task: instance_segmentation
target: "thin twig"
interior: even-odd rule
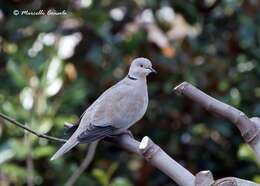
[[[98,141],[97,141],[90,143],[90,144],[88,148],[88,151],[83,161],[79,167],[72,175],[68,180],[65,185],[66,186],[72,186],[80,176],[88,167],[92,161],[94,157],[97,145],[98,145]]]
[[[34,131],[28,127],[21,123],[9,117],[2,113],[0,113],[0,117],[6,120],[19,127],[22,128],[27,131],[39,137],[40,138],[42,138],[57,142],[64,143],[67,141],[66,139],[58,138],[50,136],[43,134],[37,133],[39,132]]]
[[[29,133],[25,133],[25,143],[28,149],[28,153],[26,159],[27,176],[27,186],[34,186],[34,175],[33,177],[34,164],[32,156],[31,147],[30,135]]]

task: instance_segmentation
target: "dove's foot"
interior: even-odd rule
[[[132,138],[134,138],[134,137],[131,131],[127,129],[123,129],[125,130],[121,130],[112,135],[108,136],[109,137],[116,137],[120,135],[124,135],[124,134],[128,135]]]
[[[126,130],[123,131],[119,134],[121,135],[126,134],[130,136],[131,138],[135,138],[134,137],[131,131],[126,129]]]

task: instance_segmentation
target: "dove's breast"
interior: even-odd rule
[[[123,100],[124,101],[119,101],[115,104],[116,108],[114,113],[113,113],[115,120],[113,121],[113,125],[118,128],[128,128],[134,124],[141,119],[144,115],[147,109],[148,103],[148,97],[147,88],[145,87],[137,87],[140,89],[132,89],[126,96]],[[144,90],[139,90],[142,89]]]

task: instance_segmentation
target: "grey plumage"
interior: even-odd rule
[[[152,67],[151,63],[148,59],[144,58],[136,58],[131,64],[128,75],[123,79],[113,86],[105,91],[82,115],[77,125],[67,130],[70,132],[74,132],[66,143],[55,153],[51,159],[52,160],[56,159],[68,151],[75,146],[80,143],[87,143],[102,139],[109,136],[118,134],[125,131],[135,123],[142,118],[146,111],[148,104],[148,98],[146,76],[155,71]]]

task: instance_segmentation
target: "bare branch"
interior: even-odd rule
[[[192,100],[198,103],[209,111],[217,114],[230,121],[237,126],[240,131],[242,136],[247,143],[251,146],[255,153],[260,163],[260,119],[253,118],[249,119],[243,112],[227,104],[217,100],[216,99],[211,97],[197,88],[190,84],[186,82],[184,82],[174,88],[177,92],[186,96]]]
[[[25,133],[25,143],[28,149],[28,153],[26,159],[27,176],[27,186],[34,186],[34,174],[33,176],[34,168],[34,164],[32,156],[31,145],[30,137],[29,133]]]
[[[200,171],[200,172],[196,174],[195,182],[195,186],[208,186],[213,184],[214,183],[214,179],[212,174],[211,172],[207,170],[208,171]]]
[[[157,145],[148,137],[146,135],[142,140],[139,146],[139,148],[141,152],[143,157],[150,163],[156,167],[167,175],[179,185],[188,186],[194,186],[195,182],[195,176],[193,175],[186,169],[178,163],[167,154]]]
[[[40,138],[42,138],[57,142],[64,143],[68,140],[64,139],[63,139],[50,136],[43,134],[38,133],[35,131],[34,131],[28,127],[21,123],[9,117],[2,113],[0,113],[0,117],[19,127],[22,128],[27,131],[39,137]]]
[[[83,172],[86,170],[92,161],[94,157],[97,145],[98,145],[98,141],[97,141],[90,143],[90,144],[88,148],[88,151],[83,161],[79,167],[72,175],[68,180],[65,185],[66,186],[72,186]]]
[[[109,139],[109,141],[115,144],[119,145],[123,148],[127,150],[135,153],[141,156],[147,160],[147,161],[167,175],[172,179],[178,184],[182,186],[194,186],[195,180],[195,178],[189,171],[179,164],[167,154],[147,136],[143,138],[141,142],[138,141],[131,137],[131,136],[127,134],[123,134],[116,137],[112,138]]]
[[[219,179],[215,181],[211,172],[209,171],[200,171],[200,172],[196,174],[195,186],[231,186],[259,186],[260,184],[255,183],[247,180],[241,179],[234,177],[227,177]]]

